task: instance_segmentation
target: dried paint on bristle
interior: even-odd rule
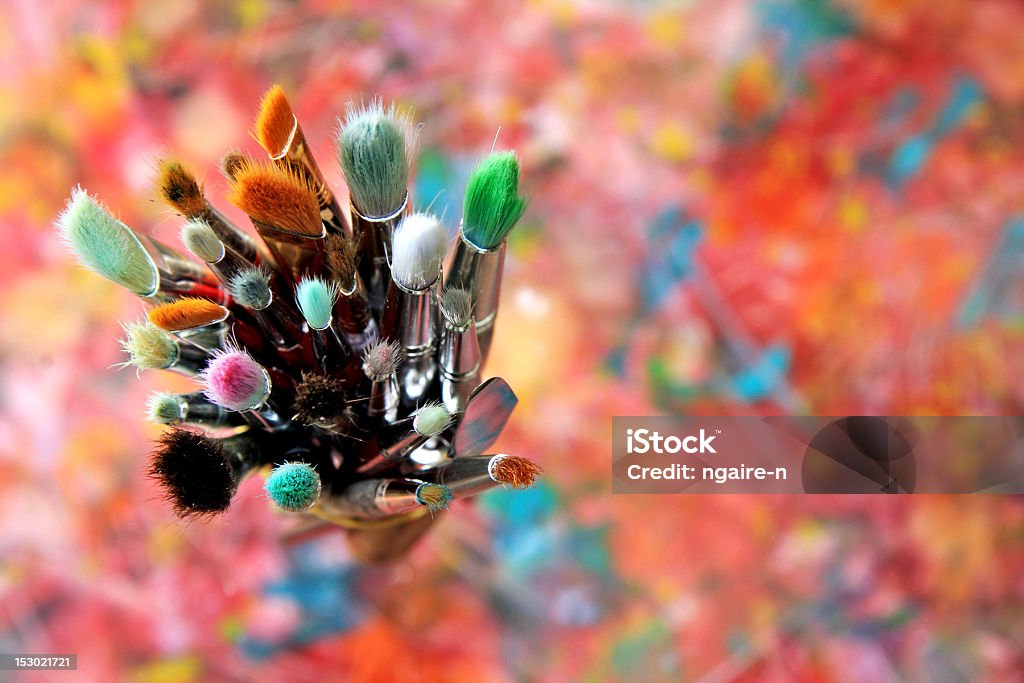
[[[279,229],[313,237],[321,237],[324,232],[316,191],[304,177],[290,167],[281,167],[271,162],[253,162],[246,159],[234,173],[234,180],[226,198],[256,221]]]
[[[381,340],[369,346],[364,353],[362,368],[366,376],[373,382],[383,381],[395,373],[402,360],[402,349],[397,341]]]
[[[451,490],[446,486],[438,484],[428,483],[423,483],[418,486],[415,492],[415,497],[420,504],[426,506],[431,513],[434,513],[447,508],[453,497]]]
[[[342,381],[338,379],[317,373],[303,372],[301,382],[297,385],[295,400],[296,418],[308,424],[337,418],[343,414],[347,405]]]
[[[173,424],[181,420],[181,405],[177,396],[169,393],[161,392],[155,392],[147,400],[147,418],[152,422],[158,424]]]
[[[220,166],[222,174],[230,181],[234,181],[238,171],[248,162],[247,157],[239,151],[229,151],[222,157]]]
[[[513,152],[492,153],[480,162],[469,178],[464,199],[463,222],[462,233],[466,240],[480,249],[490,250],[499,246],[523,215],[528,200],[518,195],[519,163]]]
[[[401,286],[414,291],[424,290],[436,282],[441,272],[441,267],[447,248],[447,234],[443,225],[435,216],[418,213],[405,217],[397,227],[394,233],[393,239],[391,269],[394,280]]]
[[[445,320],[453,329],[465,329],[472,321],[473,307],[472,295],[465,289],[454,287],[447,287],[442,293],[440,305],[441,311]]]
[[[409,153],[414,144],[415,134],[408,117],[398,112],[393,105],[385,109],[381,100],[374,100],[368,104],[358,105],[350,104],[338,137],[339,158],[354,204],[362,215],[371,218],[380,218],[394,215],[406,201],[409,171]]]
[[[127,364],[135,366],[138,370],[147,369],[165,369],[174,364],[179,358],[179,348],[177,342],[167,332],[147,321],[122,324],[126,337],[120,341],[121,347],[129,356]]]
[[[173,332],[199,327],[223,320],[228,313],[227,309],[211,301],[196,297],[183,297],[171,302],[157,306],[150,310],[148,314],[150,322],[163,330]]]
[[[356,274],[358,246],[355,240],[349,240],[337,235],[331,235],[326,242],[326,263],[334,279],[341,283],[343,289],[350,287]]]
[[[453,420],[452,414],[439,402],[429,402],[421,407],[415,414],[413,425],[415,431],[422,436],[437,436],[450,426]]]
[[[490,466],[490,474],[495,481],[508,485],[515,489],[524,489],[533,485],[537,476],[542,470],[537,464],[525,458],[517,456],[501,456]]]
[[[315,330],[324,330],[331,324],[334,305],[339,295],[338,285],[332,280],[326,280],[316,276],[303,278],[296,287],[296,300],[299,310],[310,327]]]
[[[180,161],[173,159],[165,159],[158,162],[159,178],[159,192],[164,201],[183,215],[190,218],[201,215],[205,212],[206,204],[202,189],[195,177]]]
[[[158,447],[151,456],[149,475],[160,483],[168,500],[178,516],[214,515],[228,509],[237,486],[237,482],[227,454],[218,441],[196,433],[180,429],[173,429],[160,436]]]
[[[275,84],[265,93],[260,104],[259,112],[255,125],[254,133],[258,142],[271,157],[278,157],[290,142],[295,123],[295,119],[293,113],[281,86]]]
[[[271,392],[270,380],[266,370],[245,351],[230,346],[222,350],[215,351],[214,356],[200,375],[205,385],[204,394],[209,400],[229,410],[241,411],[258,409],[265,403]]]
[[[288,512],[303,512],[311,508],[317,501],[321,492],[321,479],[313,467],[305,463],[293,462],[276,466],[266,480],[264,486],[265,491],[275,505]]]
[[[256,310],[262,310],[268,307],[272,301],[272,295],[270,287],[271,272],[267,268],[261,266],[243,269],[230,278],[228,285],[229,293],[236,302],[244,307]]]
[[[65,208],[56,219],[55,225],[65,243],[75,255],[80,264],[92,271],[138,295],[149,296],[155,293],[159,284],[159,274],[152,261],[133,232],[81,187],[74,187]]]
[[[207,263],[212,263],[218,261],[224,256],[225,250],[224,246],[210,225],[202,219],[192,219],[182,227],[181,236],[183,243],[188,250]]]

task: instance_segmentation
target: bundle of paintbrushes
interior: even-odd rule
[[[76,187],[56,226],[81,263],[149,303],[147,319],[125,324],[126,366],[177,371],[197,380],[197,391],[185,395],[155,394],[148,404],[149,419],[167,426],[149,465],[179,516],[213,515],[227,510],[242,478],[255,471],[266,474],[265,491],[276,506],[288,512],[307,513],[350,529],[354,550],[367,559],[389,559],[404,552],[453,498],[469,497],[496,485],[529,486],[540,469],[524,457],[487,453],[518,401],[507,383],[498,377],[481,382],[497,312],[506,238],[526,208],[518,189],[519,165],[513,153],[492,153],[478,164],[467,183],[462,224],[452,250],[442,221],[429,213],[414,211],[408,192],[410,161],[417,131],[408,117],[379,103],[350,107],[337,136],[338,155],[350,192],[350,211],[343,211],[326,182],[280,87],[273,87],[262,102],[254,133],[268,157],[258,160],[233,151],[225,156],[221,168],[229,183],[228,200],[250,217],[256,235],[233,224],[209,202],[195,176],[174,159],[159,162],[159,195],[184,218],[180,237],[195,261],[125,225],[85,191]]]

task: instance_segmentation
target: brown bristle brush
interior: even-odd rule
[[[326,265],[334,280],[338,284],[340,295],[335,306],[339,327],[345,340],[355,353],[362,353],[365,349],[379,334],[379,330],[368,303],[366,290],[357,269],[358,247],[354,241],[331,235],[326,242]]]
[[[281,166],[291,168],[303,175],[315,190],[322,220],[330,233],[352,238],[352,231],[347,219],[341,211],[310,150],[297,118],[294,114],[281,86],[273,85],[262,98],[254,129],[254,136],[272,160]]]

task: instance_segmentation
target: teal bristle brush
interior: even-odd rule
[[[527,201],[518,194],[519,163],[511,152],[489,155],[474,171],[467,188],[463,220],[447,277],[442,266],[450,245],[442,221],[414,206],[409,195],[410,165],[418,129],[409,117],[379,100],[350,108],[337,136],[338,159],[350,189],[351,232],[313,161],[288,104],[277,88],[261,109],[259,138],[272,158],[259,163],[236,151],[223,156],[222,169],[230,184],[226,198],[252,219],[255,236],[238,229],[210,204],[195,176],[174,159],[159,163],[158,194],[183,217],[178,227],[187,256],[129,228],[86,191],[76,186],[54,226],[81,264],[143,299],[147,319],[124,324],[125,367],[179,372],[197,382],[196,391],[153,393],[140,412],[165,430],[151,456],[150,471],[179,517],[225,514],[245,477],[262,472],[266,497],[284,513],[344,528],[354,557],[373,562],[398,560],[425,533],[454,497],[466,497],[501,483],[516,488],[530,485],[540,468],[522,457],[481,455],[496,441],[518,401],[508,383],[497,377],[481,381],[481,366],[493,330],[506,237],[522,216]]]
[[[507,237],[525,212],[527,200],[519,195],[519,162],[513,152],[498,152],[485,157],[473,171],[468,181],[464,201],[462,222],[446,284],[463,288],[470,292],[482,362],[486,362],[491,343],[500,294],[500,287],[504,264]]]

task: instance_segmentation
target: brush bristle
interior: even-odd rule
[[[380,99],[364,105],[350,105],[338,138],[339,158],[354,204],[363,216],[374,218],[391,216],[401,208],[406,200],[409,171],[408,151],[411,147],[414,134],[408,118],[398,113],[393,105],[386,109]]]
[[[96,200],[80,187],[75,187],[66,206],[54,223],[62,238],[83,266],[138,295],[149,296],[156,292],[159,282],[159,275],[155,266],[132,231],[112,215]]]
[[[174,424],[181,420],[182,416],[181,411],[181,404],[177,396],[169,393],[157,392],[150,396],[147,402],[147,416],[150,421],[157,424]]]
[[[229,410],[240,411],[257,409],[263,405],[271,393],[270,379],[265,369],[245,351],[230,346],[216,352],[200,375],[204,383],[204,395],[211,401]]]
[[[188,250],[207,263],[212,263],[218,261],[224,256],[225,250],[224,246],[210,225],[202,219],[192,219],[182,227],[181,236],[183,243]]]
[[[296,287],[296,301],[302,315],[311,328],[318,330],[323,330],[331,324],[334,305],[339,295],[337,283],[315,276],[303,278]]]
[[[419,291],[427,288],[435,282],[440,275],[442,262],[447,250],[447,234],[443,225],[435,216],[418,213],[404,218],[394,232],[391,269],[392,275],[396,282],[407,289]]]
[[[397,341],[380,340],[372,344],[365,350],[363,360],[363,372],[372,381],[376,382],[383,381],[395,373],[402,360],[402,349]]]
[[[472,295],[467,290],[456,287],[447,287],[442,293],[440,305],[441,311],[445,320],[453,329],[465,329],[472,321],[473,307]]]
[[[513,152],[492,153],[479,163],[469,178],[464,199],[463,224],[462,231],[466,240],[481,249],[490,250],[499,246],[523,215],[528,201],[518,194],[519,172],[519,163]]]
[[[271,273],[267,268],[260,266],[258,267],[244,268],[231,277],[228,286],[229,293],[237,303],[247,308],[258,310],[262,310],[268,307],[272,301],[272,293],[270,287]]]
[[[351,286],[356,273],[358,245],[355,240],[349,240],[337,235],[331,235],[326,242],[326,263],[334,279],[346,286]]]
[[[296,389],[295,405],[297,418],[307,424],[333,420],[344,413],[346,406],[346,399],[342,381],[338,379],[317,373],[303,372],[302,379]]]
[[[278,157],[290,142],[295,122],[293,113],[281,86],[275,84],[263,96],[255,126],[255,137],[260,144],[271,157]]]
[[[421,505],[425,505],[431,513],[434,513],[447,508],[453,496],[451,490],[446,486],[440,484],[428,483],[423,483],[417,487],[415,494],[417,500]]]
[[[190,218],[203,214],[206,208],[206,204],[202,189],[195,177],[181,162],[175,159],[165,159],[158,162],[159,178],[159,193],[166,203],[183,215]]]
[[[422,436],[437,436],[450,426],[453,420],[451,413],[439,402],[430,402],[421,407],[415,414],[413,425],[415,431]]]
[[[235,172],[234,181],[228,193],[227,199],[256,221],[287,231],[312,237],[321,237],[324,233],[316,191],[304,177],[289,167],[280,167],[270,162],[253,162],[246,159]]]
[[[138,369],[164,369],[174,364],[179,359],[179,347],[174,338],[158,327],[147,321],[123,324],[125,338],[120,341],[122,348],[129,356],[127,363],[134,366]]]
[[[227,510],[237,487],[237,482],[225,450],[218,441],[193,432],[179,429],[173,429],[160,436],[159,445],[152,455],[149,474],[159,482],[178,516],[213,515]]]
[[[311,508],[317,501],[321,492],[321,480],[314,468],[306,463],[296,462],[285,463],[275,468],[267,478],[264,485],[265,492],[278,507],[289,512],[303,512]]]
[[[222,158],[220,164],[221,172],[229,181],[234,181],[239,170],[248,163],[247,157],[239,151],[228,151]]]
[[[525,458],[517,456],[505,455],[495,457],[489,469],[491,477],[496,481],[510,486],[515,489],[524,489],[532,486],[537,476],[542,470],[537,464]]]
[[[223,320],[227,315],[227,309],[211,301],[196,297],[183,297],[174,301],[157,306],[150,310],[148,314],[149,320],[158,327],[166,331],[173,332],[199,327]]]

